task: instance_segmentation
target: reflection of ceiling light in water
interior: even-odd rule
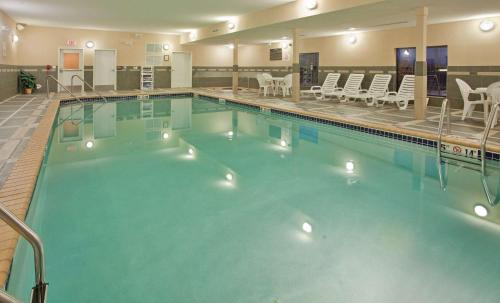
[[[93,148],[94,144],[94,142],[92,141],[87,141],[85,145],[88,149],[89,149]]]
[[[352,161],[347,161],[345,167],[346,167],[346,171],[349,173],[352,173],[354,170],[354,162]]]
[[[232,137],[234,134],[234,132],[232,131],[228,131],[227,135],[230,137]]]
[[[189,148],[188,151],[189,154],[192,155],[194,154],[194,150],[191,148]]]
[[[287,142],[285,140],[281,140],[280,144],[282,147],[286,147],[287,146]]]
[[[162,139],[168,139],[169,138],[169,134],[167,133],[163,133],[162,137],[164,138]]]
[[[312,231],[312,225],[310,223],[306,222],[304,222],[302,226],[302,230],[307,233],[311,233]]]
[[[228,181],[232,181],[233,179],[233,175],[231,173],[227,173],[226,176],[226,180]]]
[[[488,209],[484,206],[479,204],[474,206],[474,211],[477,216],[482,217],[486,217],[488,214]]]
[[[410,54],[409,50],[407,49],[406,48],[403,52],[403,53],[405,56],[409,56]]]

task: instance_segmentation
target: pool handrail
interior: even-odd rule
[[[483,186],[484,191],[487,197],[488,201],[491,206],[495,206],[495,199],[491,195],[488,186],[486,178],[486,146],[489,134],[495,117],[496,117],[500,103],[495,103],[493,106],[488,118],[483,135],[480,142],[481,162],[481,179]]]
[[[449,102],[448,99],[444,99],[442,104],[441,109],[439,124],[438,130],[437,151],[437,160],[439,179],[441,187],[442,190],[446,190],[446,186],[444,182],[441,163],[442,165],[441,157],[442,139],[442,135],[444,120],[444,115],[445,117],[447,107]],[[448,108],[447,134],[448,133],[450,132],[450,118],[451,108]]]
[[[32,289],[31,299],[31,303],[42,303],[46,302],[46,297],[48,285],[45,281],[45,261],[43,245],[42,241],[38,235],[21,220],[11,212],[0,202],[0,219],[21,235],[22,237],[26,239],[33,249],[34,254],[35,272],[35,285]],[[13,298],[3,292],[0,296],[0,300],[6,299],[6,302],[20,302],[18,301],[12,301]]]
[[[96,95],[104,100],[104,102],[107,102],[107,100],[103,95],[96,91],[94,87],[92,86],[87,82],[80,76],[78,74],[74,74],[71,78],[71,84],[70,89],[72,94],[73,90],[73,87],[74,79],[77,78],[81,81],[82,81],[83,85],[89,87]]]
[[[46,79],[46,85],[47,95],[47,99],[50,99],[50,93],[49,84],[49,80],[53,80],[54,81],[62,88],[80,103],[84,104],[84,103],[80,98],[75,95],[67,88],[61,83],[53,76],[52,75],[48,75]]]

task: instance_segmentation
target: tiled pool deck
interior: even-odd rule
[[[49,100],[43,95],[18,95],[0,102],[0,202],[9,208],[14,214],[23,219],[25,218],[43,159],[46,146],[59,105],[59,100],[69,96],[61,94],[55,95]],[[402,111],[389,104],[382,108],[367,107],[362,103],[340,103],[330,100],[316,100],[312,98],[304,98],[298,103],[276,97],[263,97],[251,90],[245,90],[235,96],[229,91],[218,88],[209,89],[166,89],[143,92],[137,90],[131,91],[110,92],[106,94],[110,96],[160,93],[174,93],[189,92],[285,111],[329,119],[347,123],[436,139],[440,107],[428,107],[427,120],[419,121],[414,119],[414,112],[412,108]],[[481,112],[475,112],[472,118],[460,121],[461,110],[452,110],[452,133],[444,138],[447,142],[477,147],[484,129]],[[3,286],[7,279],[18,238],[17,233],[4,223],[0,221],[0,282]],[[500,152],[500,125],[491,131],[489,149]]]

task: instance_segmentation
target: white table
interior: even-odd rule
[[[273,91],[275,97],[278,92],[278,89],[280,86],[284,81],[284,77],[273,77],[269,80],[271,80],[273,85]]]

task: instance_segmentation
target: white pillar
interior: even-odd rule
[[[428,7],[422,7],[417,9],[416,18],[416,35],[417,39],[416,48],[416,52],[415,81],[416,79],[415,88],[415,115],[417,120],[425,120],[427,92],[427,59],[426,55],[427,49],[427,27]]]
[[[240,40],[236,39],[233,44],[234,48],[233,49],[233,64],[232,83],[232,88],[233,94],[237,94],[238,93],[239,81],[239,74],[238,57],[239,41]]]
[[[293,47],[292,52],[293,52],[292,57],[292,98],[293,102],[299,102],[300,100],[300,70],[299,59],[298,36],[298,30],[294,28],[292,36],[293,38],[292,43]]]

